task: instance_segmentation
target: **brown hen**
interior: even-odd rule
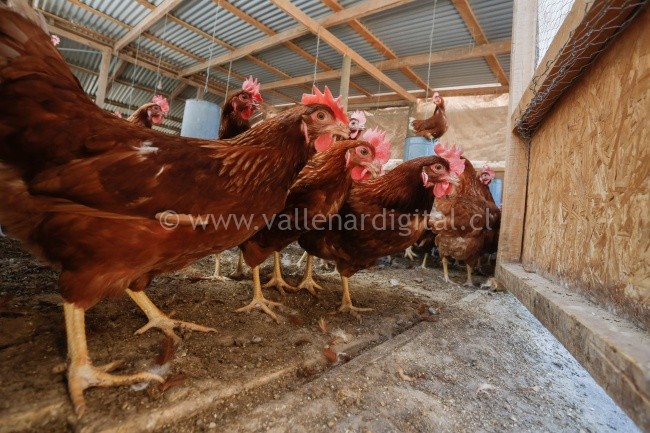
[[[483,253],[496,245],[500,220],[500,212],[486,186],[478,179],[476,171],[469,160],[464,159],[464,169],[459,178],[459,185],[453,192],[436,200],[435,207],[430,224],[433,231],[437,234],[435,242],[442,260],[445,281],[449,283],[448,270],[448,257],[464,261],[467,273],[466,285],[473,287],[472,271],[479,258]],[[436,153],[449,157],[461,158],[462,151],[456,148],[446,149],[440,145],[436,145]]]
[[[343,297],[339,311],[346,311],[355,315],[360,311],[368,311],[368,309],[353,307],[350,297],[348,279],[358,271],[373,266],[378,258],[402,251],[416,241],[426,229],[426,215],[433,205],[435,192],[442,190],[438,185],[445,183],[444,193],[450,191],[455,178],[448,161],[438,155],[413,159],[402,163],[386,174],[378,178],[353,184],[348,199],[340,211],[338,221],[331,229],[307,232],[300,237],[299,243],[309,254],[335,262],[342,279]]]
[[[144,329],[157,326],[171,336],[176,325],[205,331],[211,329],[172,320],[159,311],[142,291],[156,274],[177,270],[206,255],[241,244],[263,225],[266,218],[282,210],[290,186],[315,149],[339,135],[347,136],[347,119],[337,119],[338,106],[325,104],[299,105],[236,138],[237,144],[176,137],[129,124],[98,108],[86,95],[51,42],[41,18],[25,2],[16,0],[0,7],[0,196],[0,221],[8,236],[19,239],[28,250],[60,271],[59,288],[63,297],[68,347],[68,386],[77,414],[84,413],[83,389],[94,386],[110,386],[163,378],[146,372],[119,377],[108,373],[117,363],[95,368],[88,354],[84,323],[85,311],[103,298],[129,293],[150,320]],[[226,218],[226,224],[182,225],[197,222],[197,215]],[[231,218],[245,218],[245,222],[236,228]]]

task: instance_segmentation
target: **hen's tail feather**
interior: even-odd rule
[[[420,131],[423,127],[424,121],[422,120],[417,120],[417,119],[412,121],[412,125],[414,130],[416,131]]]
[[[48,79],[55,78],[60,82],[64,82],[83,91],[78,81],[70,71],[62,56],[52,43],[48,28],[43,16],[32,8],[23,0],[0,0],[0,84],[4,86],[18,80],[33,77],[37,75],[46,75]]]
[[[44,18],[43,15],[34,10],[25,0],[0,0],[0,6],[1,8],[13,10],[15,12],[36,24],[48,35],[48,27]]]

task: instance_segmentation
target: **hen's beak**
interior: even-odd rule
[[[332,136],[337,136],[342,138],[343,139],[348,139],[350,134],[350,132],[348,126],[344,124],[345,123],[339,121],[332,127],[331,132]]]
[[[381,175],[382,171],[382,164],[376,161],[372,161],[374,162],[367,163],[363,163],[363,165],[368,171],[372,176],[374,178],[375,178]]]

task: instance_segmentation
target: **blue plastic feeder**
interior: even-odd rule
[[[204,100],[194,99],[185,100],[185,105],[182,126],[180,136],[187,137],[205,139],[217,139],[220,125],[221,109],[218,105]]]
[[[431,141],[423,137],[419,136],[412,136],[405,139],[404,152],[404,161],[410,160],[416,158],[426,156],[430,156],[435,155],[434,148],[437,140]]]

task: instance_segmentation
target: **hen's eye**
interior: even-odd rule
[[[359,148],[359,154],[363,156],[367,156],[369,152],[367,148],[361,147],[363,148]]]
[[[242,93],[242,98],[244,99],[248,99],[249,97],[248,95],[244,93],[243,95]]]
[[[434,169],[437,171],[439,171],[443,169],[443,167],[440,163],[434,165]]]
[[[326,116],[324,112],[320,111],[318,112],[317,112],[316,116],[318,120],[324,120]]]

